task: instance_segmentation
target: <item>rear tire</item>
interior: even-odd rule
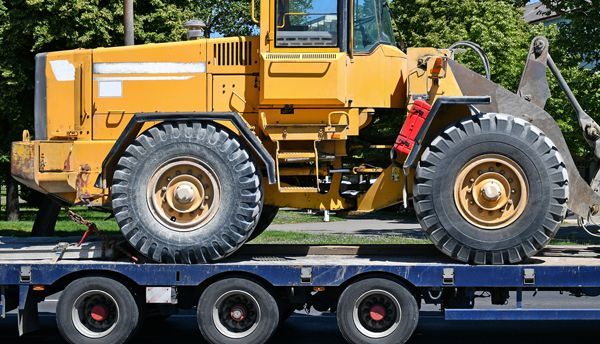
[[[279,207],[268,205],[264,205],[259,219],[257,224],[250,237],[247,241],[250,241],[254,239],[264,232],[271,224],[274,219],[278,213]]]
[[[449,128],[426,149],[417,168],[413,193],[415,208],[420,224],[436,247],[449,256],[460,261],[478,264],[494,264],[517,263],[534,255],[549,243],[559,229],[567,210],[568,188],[568,175],[561,156],[552,142],[540,130],[524,120],[501,114],[487,114],[479,118],[469,119]]]
[[[118,344],[127,342],[134,335],[140,320],[140,315],[138,305],[130,291],[122,284],[112,279],[100,277],[89,277],[76,280],[68,285],[60,296],[56,312],[56,319],[59,332],[66,341],[73,344]]]
[[[163,123],[148,130],[134,141],[120,159],[113,177],[112,202],[115,217],[125,237],[139,252],[157,262],[174,263],[202,263],[220,260],[236,251],[248,238],[258,220],[262,205],[261,179],[256,166],[249,154],[231,132],[217,125],[197,123]]]
[[[260,285],[250,280],[242,278],[228,278],[214,283],[207,287],[201,295],[197,306],[197,319],[200,331],[205,339],[211,344],[262,344],[268,341],[278,327],[280,318],[278,305],[273,295]]]
[[[353,344],[402,344],[408,341],[417,327],[419,316],[419,308],[416,299],[410,291],[400,284],[391,280],[380,278],[369,278],[353,283],[345,289],[338,300],[337,313],[338,326],[346,341]]]

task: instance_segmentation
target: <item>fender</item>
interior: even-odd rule
[[[410,170],[415,167],[423,147],[423,143],[433,122],[440,111],[444,106],[463,105],[467,105],[474,109],[473,105],[487,104],[491,104],[491,97],[487,96],[462,96],[450,97],[446,96],[437,98],[423,124],[417,133],[415,138],[415,142],[413,147],[406,159],[403,166],[404,175],[408,175]]]
[[[115,168],[118,161],[127,148],[135,139],[146,122],[176,122],[199,121],[230,121],[240,133],[242,138],[265,165],[269,184],[275,184],[277,180],[276,178],[275,163],[273,158],[253,132],[252,133],[248,127],[238,114],[233,112],[206,112],[181,113],[159,112],[155,113],[135,113],[109,152],[102,165],[102,173],[98,178],[94,186],[101,188],[108,186]]]

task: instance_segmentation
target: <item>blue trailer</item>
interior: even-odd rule
[[[531,290],[569,291],[572,296],[600,296],[600,248],[568,247],[550,247],[522,265],[474,266],[451,261],[429,245],[318,246],[248,245],[234,256],[216,264],[204,265],[158,264],[131,261],[130,257],[106,254],[104,245],[93,246],[86,251],[67,254],[74,249],[59,245],[50,254],[40,255],[44,250],[34,246],[14,250],[14,254],[0,252],[0,315],[5,318],[7,312],[17,310],[20,334],[25,334],[37,328],[37,304],[48,296],[61,292],[56,313],[58,330],[69,343],[123,343],[131,339],[142,318],[167,316],[180,309],[196,309],[201,336],[210,343],[265,343],[279,324],[296,310],[309,308],[336,313],[340,331],[349,343],[405,343],[417,327],[421,305],[438,304],[440,315],[449,320],[600,320],[600,309],[536,309],[523,307],[523,292]],[[490,297],[493,308],[475,309],[475,295],[481,296],[481,291]],[[514,306],[507,306],[508,297],[515,297]],[[32,249],[37,253],[26,255]]]

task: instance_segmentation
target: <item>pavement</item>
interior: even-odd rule
[[[371,216],[332,222],[319,222],[292,224],[273,224],[266,230],[275,231],[280,231],[301,232],[315,234],[329,234],[382,235],[400,235],[412,237],[424,238],[423,234],[417,221],[411,218],[405,219],[386,214],[381,215],[377,214]]]
[[[300,232],[314,234],[349,235],[394,235],[412,238],[426,239],[426,238],[419,224],[415,218],[389,213],[376,213],[359,218],[351,218],[346,220],[329,222],[318,222],[294,224],[273,224],[266,230],[271,231],[277,231]],[[588,234],[578,227],[576,219],[569,218],[564,221],[556,239],[583,244],[600,244],[600,238],[594,237]]]

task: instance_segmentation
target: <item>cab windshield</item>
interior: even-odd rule
[[[395,44],[394,36],[391,21],[391,15],[387,0],[354,0],[354,51],[359,52],[366,52],[371,50],[379,44]]]

